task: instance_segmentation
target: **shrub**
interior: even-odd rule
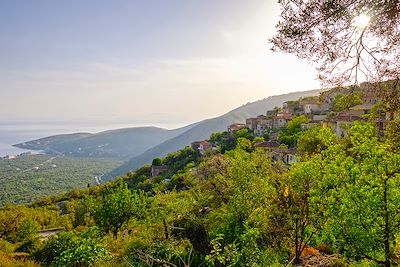
[[[96,244],[90,240],[81,240],[77,246],[66,250],[59,255],[55,260],[54,265],[62,267],[78,267],[91,266],[97,262],[102,261],[100,260],[105,260],[110,257],[108,252],[105,248],[100,245]]]
[[[78,242],[77,238],[74,234],[70,233],[61,233],[58,235],[50,238],[44,246],[43,248],[34,253],[35,259],[43,263],[48,264],[52,263],[56,257],[58,257],[62,252],[73,248],[77,246]]]

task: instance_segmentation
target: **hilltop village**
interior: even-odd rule
[[[364,83],[357,87],[347,88],[336,88],[326,91],[315,97],[306,97],[293,101],[284,102],[281,107],[276,107],[254,118],[247,118],[245,123],[234,122],[227,127],[227,134],[232,135],[241,130],[246,130],[259,140],[254,146],[270,151],[274,160],[278,160],[290,165],[296,161],[297,148],[295,144],[289,145],[285,144],[280,140],[279,136],[282,132],[294,118],[303,118],[299,120],[301,129],[306,130],[319,126],[324,127],[330,127],[340,139],[347,135],[347,130],[352,122],[357,121],[367,121],[375,123],[380,137],[383,138],[383,136],[387,122],[393,114],[389,114],[383,113],[379,107],[382,103],[383,97],[376,84]],[[218,151],[218,142],[210,140],[204,140],[191,143],[191,147],[202,155],[210,151]],[[168,170],[164,165],[163,170]]]

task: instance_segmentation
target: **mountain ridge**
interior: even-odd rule
[[[13,146],[25,149],[37,150],[41,150],[51,154],[65,155],[69,156],[82,157],[102,158],[118,160],[125,160],[133,156],[140,154],[156,144],[160,143],[182,133],[197,124],[191,124],[186,126],[170,130],[153,126],[141,127],[133,127],[102,131],[97,133],[75,133],[71,134],[55,135],[17,144]]]
[[[167,156],[167,154],[178,150],[190,144],[191,142],[201,140],[208,139],[212,133],[226,130],[226,127],[231,124],[237,122],[244,122],[246,118],[247,118],[263,114],[268,110],[272,109],[276,106],[281,106],[284,101],[297,100],[302,97],[319,95],[319,93],[329,89],[314,89],[314,90],[295,92],[272,96],[252,102],[247,103],[228,112],[218,117],[204,120],[199,122],[194,126],[183,133],[161,143],[149,149],[140,155],[133,157],[123,164],[104,176],[105,179],[111,179],[117,176],[123,175],[142,166],[142,165],[150,163],[154,158]]]

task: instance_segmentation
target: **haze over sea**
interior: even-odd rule
[[[134,122],[115,121],[99,122],[101,121],[91,122],[37,122],[15,121],[9,121],[5,122],[0,122],[0,157],[3,157],[7,155],[17,155],[28,151],[30,151],[14,147],[11,145],[28,141],[53,135],[81,132],[97,133],[103,131],[122,128],[135,127],[154,126],[163,128],[172,129],[187,125],[191,122],[158,121],[153,123],[144,121],[132,121]],[[33,153],[37,153],[39,151],[32,151]]]

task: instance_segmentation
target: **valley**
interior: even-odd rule
[[[111,170],[121,163],[117,161],[83,158],[76,158],[61,156],[23,154],[22,156],[6,158],[0,158],[0,206],[10,203],[17,204],[28,204],[38,199],[45,197],[64,193],[76,189],[81,189],[87,187],[88,185],[93,186],[98,184],[96,176],[100,177],[103,173]]]

